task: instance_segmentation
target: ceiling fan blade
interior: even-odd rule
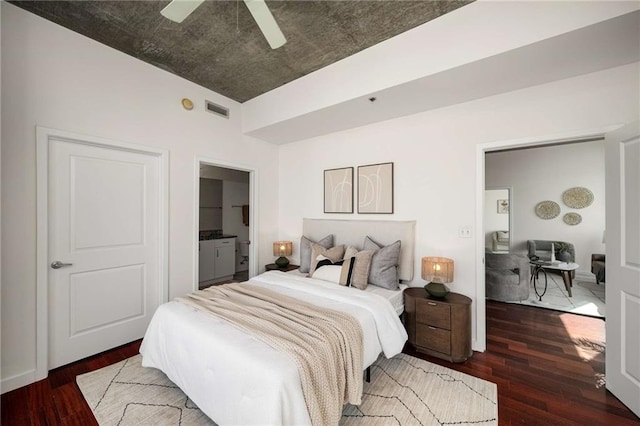
[[[244,0],[245,3],[253,17],[272,49],[276,49],[285,44],[287,40],[278,25],[264,0]]]
[[[198,7],[206,0],[173,0],[166,6],[162,9],[160,13],[165,17],[174,22],[180,23]]]

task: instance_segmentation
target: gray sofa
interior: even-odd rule
[[[529,295],[529,258],[523,254],[511,254],[507,253],[501,254],[487,252],[485,255],[485,274],[486,298],[499,301],[520,301],[528,299]]]

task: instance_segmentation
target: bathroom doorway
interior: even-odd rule
[[[203,159],[199,159],[197,165],[197,177],[195,181],[196,226],[195,239],[195,289],[219,283],[232,281],[245,281],[255,274],[255,240],[253,232],[255,214],[254,171],[243,167]]]

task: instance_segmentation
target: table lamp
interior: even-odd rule
[[[286,256],[292,255],[292,241],[277,241],[273,243],[273,256],[281,256],[274,262],[279,268],[283,268],[289,266],[289,261]]]
[[[449,293],[449,289],[443,284],[447,283],[451,283],[453,279],[454,262],[452,259],[439,257],[422,257],[422,278],[426,281],[430,281],[424,287],[428,294],[437,298],[443,298]]]

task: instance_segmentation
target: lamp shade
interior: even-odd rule
[[[273,255],[276,256],[288,256],[292,255],[292,242],[290,241],[277,241],[273,243]]]
[[[453,281],[454,269],[454,262],[452,259],[440,257],[422,257],[422,278],[426,281],[437,283],[450,283]]]

